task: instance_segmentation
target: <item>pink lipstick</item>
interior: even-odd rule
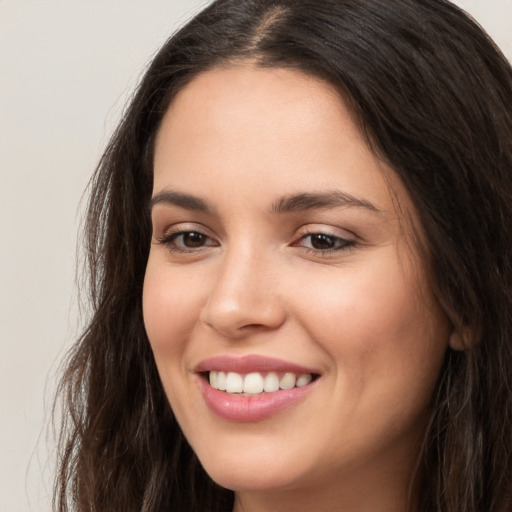
[[[221,356],[202,361],[196,369],[200,389],[207,405],[214,414],[226,420],[245,422],[259,421],[270,417],[294,405],[303,399],[312,391],[319,376],[318,372],[313,369],[278,359],[252,355],[243,357]]]

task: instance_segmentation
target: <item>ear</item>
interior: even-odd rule
[[[475,333],[467,327],[462,326],[458,329],[454,328],[450,336],[449,341],[449,345],[452,350],[459,351],[463,351],[473,347],[478,344],[480,339],[480,335],[475,335]]]
[[[468,348],[464,342],[463,336],[457,331],[453,330],[449,338],[449,345],[452,350],[458,351],[462,351]]]

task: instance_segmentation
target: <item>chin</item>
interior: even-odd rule
[[[276,470],[277,468],[262,467],[251,464],[243,463],[234,465],[230,467],[219,467],[215,464],[211,466],[205,467],[205,469],[214,482],[223,487],[237,492],[264,491],[269,492],[281,490],[288,490],[299,486],[302,479],[295,471],[291,475],[289,470]]]
[[[209,476],[220,486],[235,491],[273,491],[294,489],[306,484],[306,480],[310,480],[315,472],[315,462],[307,459],[302,451],[293,453],[283,447],[281,442],[276,444],[271,438],[267,441],[246,438],[239,442],[245,447],[235,446],[230,447],[218,442],[213,450],[210,445],[204,451],[199,448],[196,452],[203,467]]]

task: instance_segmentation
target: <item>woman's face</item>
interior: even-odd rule
[[[204,72],[182,90],[173,101],[161,125],[156,142],[152,210],[153,235],[144,286],[144,321],[163,385],[180,426],[208,473],[221,485],[239,491],[278,491],[352,482],[355,487],[362,477],[367,484],[405,477],[409,473],[424,426],[426,412],[450,334],[450,325],[436,302],[408,232],[415,217],[410,200],[393,173],[369,149],[343,101],[330,85],[294,70],[264,69],[241,65]]]

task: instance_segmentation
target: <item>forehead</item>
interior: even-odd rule
[[[154,168],[154,192],[167,188],[185,187],[187,192],[211,195],[218,189],[217,184],[228,184],[243,196],[243,183],[249,196],[256,190],[266,191],[269,202],[286,193],[340,189],[356,196],[364,194],[370,202],[397,215],[397,205],[409,206],[408,197],[394,172],[375,156],[342,97],[334,86],[317,78],[292,69],[263,68],[246,64],[213,69],[199,75],[177,94],[165,115],[156,140]]]
[[[345,110],[345,105],[335,87],[325,81],[296,69],[268,67],[262,67],[255,64],[242,63],[213,68],[198,75],[177,94],[170,106],[170,112],[178,113],[184,107],[189,113],[204,109],[206,104],[212,107],[207,113],[214,114],[214,107],[229,116],[237,116],[242,105],[249,112],[253,106],[256,113],[269,115],[276,113],[292,115],[298,102],[301,107],[301,119],[310,123],[317,123],[317,112],[323,112],[326,107],[330,111],[334,109],[343,115]]]
[[[203,146],[206,138],[218,143],[224,134],[241,149],[251,143],[250,136],[256,136],[260,144],[273,140],[306,136],[310,139],[317,133],[327,134],[325,127],[336,124],[338,130],[343,120],[348,121],[345,106],[340,97],[331,85],[295,70],[257,67],[248,64],[217,68],[200,74],[176,95],[166,114],[159,135],[162,131],[188,133],[197,137],[206,135],[200,142]]]

